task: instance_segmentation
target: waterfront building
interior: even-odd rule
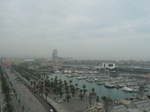
[[[136,67],[119,67],[129,72],[135,73],[138,74],[149,74],[150,72],[150,68]]]
[[[102,68],[107,69],[114,69],[115,67],[115,63],[102,63]]]

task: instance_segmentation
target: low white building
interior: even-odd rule
[[[107,69],[105,68],[114,69],[115,67],[115,63],[102,63],[102,68],[104,68]]]

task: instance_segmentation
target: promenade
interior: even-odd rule
[[[56,95],[52,93],[49,94],[47,98],[47,100],[57,111],[58,112],[86,112],[86,107],[88,103],[89,99],[87,94],[85,94],[84,98],[81,100],[79,96],[79,92],[78,92],[71,98],[70,98],[69,102],[61,100],[64,98],[62,98],[58,95]],[[92,100],[95,101],[96,101],[96,97],[95,99]],[[44,97],[46,100],[45,96]],[[55,98],[57,99],[54,99]]]

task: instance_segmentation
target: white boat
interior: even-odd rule
[[[70,74],[65,76],[68,77],[70,78],[74,76]]]
[[[80,80],[88,78],[86,77],[77,77],[76,79]]]
[[[107,88],[115,88],[115,85],[111,85],[110,83],[106,83],[103,85]]]
[[[119,88],[125,87],[125,85],[121,84],[117,84],[116,86],[117,90]]]
[[[91,83],[94,82],[92,79],[86,79],[86,81]]]
[[[58,70],[56,70],[55,73],[60,73],[60,71]]]
[[[125,86],[122,90],[128,92],[133,92],[133,90],[132,89]]]

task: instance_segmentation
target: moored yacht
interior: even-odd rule
[[[107,88],[115,88],[115,85],[111,85],[110,83],[106,83],[103,85]]]
[[[70,74],[68,75],[65,76],[69,78],[73,77],[74,76]]]
[[[132,92],[134,91],[130,88],[125,86],[122,90],[128,92]]]
[[[126,85],[121,84],[117,84],[115,87],[118,89],[124,87]]]
[[[99,85],[103,85],[105,83],[103,82],[95,82]]]
[[[77,77],[76,79],[80,80],[88,78],[86,77]]]

